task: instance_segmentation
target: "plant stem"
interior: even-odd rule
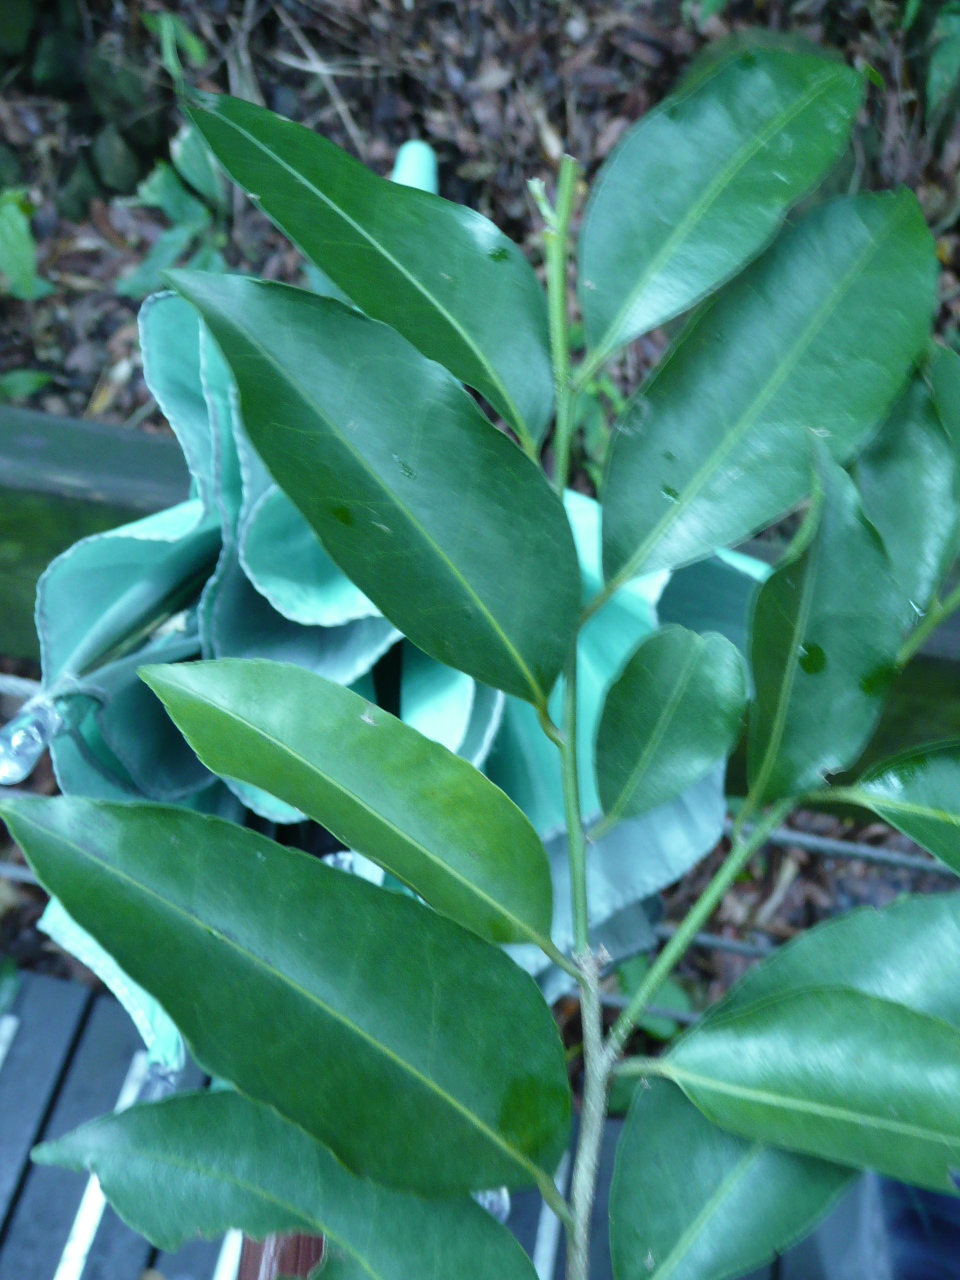
[[[561,757],[571,883],[571,894],[575,957],[581,965],[589,950],[589,930],[587,897],[586,842],[583,828],[580,803],[576,735],[577,729],[577,677],[576,670],[577,656],[575,647],[564,672],[563,742],[561,748]]]
[[[576,963],[563,954],[553,943],[545,939],[537,943],[551,961],[569,975],[580,981],[580,970]]]
[[[664,1059],[639,1056],[630,1057],[616,1064],[611,1072],[618,1077],[628,1077],[652,1075],[659,1076],[669,1074]]]
[[[554,437],[554,484],[561,496],[568,480],[573,419],[568,329],[567,272],[569,222],[573,211],[579,165],[571,156],[565,154],[560,165],[554,220],[544,233],[544,240],[547,271],[548,304],[552,362],[555,382],[556,414]]]
[[[917,653],[932,632],[948,617],[960,607],[960,583],[941,601],[934,601],[917,627],[904,643],[898,654],[897,665],[902,668]]]
[[[590,1231],[605,1121],[610,1062],[603,1045],[602,1008],[600,998],[600,967],[596,955],[587,954],[579,957],[584,1061],[584,1084],[578,1144],[571,1185],[572,1228],[568,1237],[567,1280],[588,1280]]]
[[[545,735],[562,751],[564,742],[563,735],[551,718],[546,703],[537,707],[538,720]]]
[[[702,927],[722,900],[744,866],[795,805],[793,801],[780,801],[756,825],[748,839],[735,845],[707,888],[667,943],[608,1036],[606,1046],[607,1053],[613,1058],[621,1052],[634,1026],[656,992],[685,953]]]

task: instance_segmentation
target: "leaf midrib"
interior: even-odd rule
[[[221,311],[221,318],[233,331],[257,351],[265,361],[273,366],[282,380],[291,387],[308,410],[314,413],[372,481],[375,487],[389,499],[393,506],[445,566],[468,598],[474,601],[478,609],[515,663],[535,696],[535,705],[540,706],[545,703],[545,694],[517,649],[487,605],[478,595],[459,569],[408,508],[349,440],[303,385],[289,374],[280,363],[246,328],[242,328]],[[309,437],[311,433],[284,423],[274,423],[281,431]]]
[[[315,772],[340,794],[360,807],[367,816],[378,822],[425,857],[432,865],[447,873],[453,880],[473,893],[498,914],[511,921],[523,935],[541,946],[542,937],[533,927],[526,924],[474,883],[453,868],[345,786],[291,747],[263,729],[254,725],[223,704],[208,697],[199,701],[204,705],[214,707],[233,722],[253,733],[293,761],[310,771]],[[395,868],[394,873],[403,877]],[[182,688],[175,691],[182,694]]]
[[[821,538],[817,535],[805,554],[806,564],[802,566],[803,582],[800,604],[790,635],[790,650],[780,683],[776,712],[773,720],[767,745],[754,785],[755,793],[760,803],[764,803],[766,787],[777,761],[785,732],[787,718],[800,658],[800,650],[808,625],[812,607],[822,548]],[[789,572],[793,566],[788,566],[783,572]]]
[[[344,221],[420,293],[442,316],[478,361],[491,385],[496,388],[515,424],[528,433],[529,428],[498,372],[469,333],[450,311],[390,252],[326,194],[257,137],[221,112],[213,112],[214,116],[246,139],[292,176],[294,180],[308,190]]]
[[[887,798],[881,794],[872,792],[866,787],[853,787],[841,789],[853,800],[860,796],[870,808],[881,807],[900,813],[936,820],[953,827],[960,827],[960,813],[952,813],[913,802]]]
[[[851,1124],[960,1150],[960,1133],[952,1136],[904,1121],[886,1119],[871,1112],[856,1111],[830,1104],[818,1103],[808,1099],[746,1086],[741,1086],[713,1077],[705,1076],[665,1061],[661,1072],[682,1086],[685,1080],[692,1088],[700,1087],[705,1091],[788,1111]]]
[[[652,1275],[650,1280],[667,1280],[685,1258],[699,1235],[703,1226],[714,1213],[729,1197],[766,1149],[758,1140],[748,1150],[704,1203],[700,1211],[679,1236],[670,1252]]]
[[[342,1013],[302,986],[298,982],[220,931],[119,868],[103,862],[60,833],[54,833],[56,838],[83,860],[92,864],[103,872],[158,902],[167,910],[181,917],[197,930],[209,933],[225,946],[234,950],[254,966],[261,968],[334,1021],[339,1023],[379,1054],[395,1065],[464,1118],[470,1125],[514,1162],[529,1171],[537,1184],[543,1178],[543,1171],[523,1153],[514,1149],[494,1130],[434,1080],[423,1073]],[[17,816],[45,835],[50,834],[45,827],[24,817],[22,812]]]
[[[869,259],[876,256],[883,244],[899,226],[907,214],[906,207],[898,217],[890,218],[886,227],[877,239],[868,231],[868,243],[828,295],[802,332],[787,355],[753,400],[685,487],[681,496],[661,518],[609,585],[612,590],[634,576],[642,569],[645,560],[666,532],[686,511],[726,458],[743,439],[763,410],[787,379],[819,332],[829,319],[854,281],[863,273]]]
[[[777,114],[766,126],[751,137],[733,156],[727,168],[717,174],[663,243],[626,299],[591,356],[592,361],[608,355],[621,343],[617,335],[639,296],[697,224],[706,216],[712,206],[743,169],[776,134],[810,106],[834,83],[840,78],[833,69],[816,82],[789,107]]]

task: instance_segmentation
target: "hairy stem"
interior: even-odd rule
[[[605,1121],[610,1062],[603,1045],[602,1007],[600,997],[600,966],[596,955],[588,954],[579,956],[584,1068],[584,1084],[578,1144],[571,1185],[572,1226],[568,1238],[567,1261],[567,1280],[588,1280],[590,1231]]]
[[[781,801],[770,809],[754,828],[749,838],[735,845],[707,888],[663,949],[608,1036],[606,1048],[611,1058],[619,1055],[635,1025],[656,992],[688,949],[697,934],[712,914],[749,860],[793,808],[794,801]]]
[[[902,667],[916,654],[934,630],[960,606],[960,583],[942,601],[936,600],[931,604],[927,612],[916,628],[903,644],[897,658],[897,666]]]
[[[579,166],[571,156],[565,154],[560,165],[554,220],[544,234],[547,271],[548,303],[552,362],[555,382],[556,412],[554,439],[554,485],[562,495],[568,479],[573,421],[568,328],[567,271],[569,224],[573,210]]]

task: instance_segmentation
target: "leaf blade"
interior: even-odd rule
[[[956,556],[960,518],[960,465],[932,396],[922,376],[915,376],[879,433],[857,461],[851,471],[860,493],[865,513],[882,538],[903,597],[904,629],[914,626],[939,589]],[[903,501],[904,492],[910,493],[910,501]]]
[[[373,859],[447,915],[493,942],[549,941],[552,913],[552,886],[544,848],[523,813],[473,766],[348,689],[298,667],[278,662],[227,661],[156,666],[141,671],[193,748],[213,771],[263,789],[324,825],[347,846]]]
[[[484,394],[512,425],[539,438],[550,417],[552,394],[546,302],[541,287],[519,249],[485,218],[475,212],[426,193],[379,178],[321,136],[249,103],[219,95],[205,99],[209,109],[191,107],[187,112],[229,174],[318,267],[327,273],[366,313],[395,327],[426,355]],[[450,258],[437,256],[438,242],[443,244]]]
[[[951,1172],[960,1160],[960,1106],[956,1103],[960,1069],[960,1029],[896,1003],[840,987],[818,987],[758,1001],[718,1016],[675,1049],[665,1069],[707,1118],[736,1133],[854,1167],[870,1168],[933,1190],[956,1191]]]
[[[637,1239],[661,1261],[661,1255],[676,1253],[677,1273],[667,1272],[671,1280],[720,1280],[763,1264],[758,1241],[766,1254],[785,1251],[809,1229],[853,1175],[842,1167],[767,1146],[756,1156],[755,1179],[748,1179],[744,1192],[745,1229],[738,1235],[733,1215],[707,1202],[715,1187],[723,1189],[751,1148],[751,1142],[714,1128],[677,1089],[662,1081],[651,1081],[651,1090],[637,1095],[622,1138],[612,1196],[612,1215],[620,1219],[623,1276],[633,1280],[631,1246]],[[723,1000],[689,1036],[693,1038],[715,1017],[813,986],[837,983],[960,1026],[960,990],[954,977],[960,958],[960,899],[952,893],[899,898],[885,909],[861,908],[825,922],[799,935],[742,977]],[[629,1212],[639,1184],[644,1188],[644,1212],[632,1223]],[[694,1179],[701,1188],[690,1203],[684,1191]],[[672,1221],[673,1229],[654,1232],[655,1225]],[[659,1162],[651,1147],[663,1147]],[[767,1234],[772,1220],[780,1225]]]
[[[430,1195],[460,1194],[474,1187],[537,1181],[559,1156],[568,1135],[569,1093],[557,1027],[532,982],[504,954],[411,899],[370,885],[228,822],[169,807],[97,803],[62,797],[53,801],[6,801],[3,816],[40,877],[133,978],[154,995],[175,1020],[199,1064],[277,1110],[327,1145],[350,1170],[384,1183]],[[462,1055],[463,1036],[471,1041],[472,1054]],[[394,975],[386,991],[383,973]]]
[[[960,875],[960,806],[956,803],[960,784],[960,744],[952,741],[932,746],[912,749],[877,765],[853,786],[838,789],[838,794],[871,810],[933,854]]]
[[[861,196],[833,201],[798,220],[776,243],[693,319],[647,385],[637,393],[622,417],[610,457],[604,497],[603,558],[607,583],[618,583],[642,571],[678,567],[739,542],[778,518],[809,492],[807,434],[812,420],[837,460],[848,461],[890,407],[927,339],[934,298],[935,264],[932,239],[912,194],[902,191],[889,197]],[[890,328],[880,332],[868,321],[879,309],[890,317]]]
[[[531,1280],[533,1268],[512,1236],[470,1199],[432,1202],[352,1176],[327,1149],[271,1109],[229,1090],[181,1095],[100,1118],[33,1151],[34,1161],[88,1171],[96,1176],[107,1198],[126,1223],[168,1252],[197,1237],[214,1239],[227,1229],[238,1228],[254,1238],[288,1230],[320,1235],[374,1280],[403,1280],[413,1269],[427,1277],[461,1274]]]
[[[819,787],[825,774],[843,769],[856,759],[876,725],[895,664],[905,603],[876,530],[866,521],[852,480],[825,455],[816,462],[822,490],[818,525],[814,531],[812,515],[786,562],[763,584],[756,596],[751,624],[750,653],[756,691],[748,729],[747,762],[749,783],[760,803]]]
[[[739,1138],[712,1125],[685,1096],[680,1088],[666,1080],[654,1080],[636,1093],[618,1145],[610,1205],[611,1249],[616,1280],[722,1280],[760,1267],[806,1233],[856,1175],[840,1166]]]
[[[683,86],[633,127],[604,166],[593,188],[580,241],[580,299],[593,361],[598,363],[620,346],[690,307],[733,275],[772,238],[787,208],[820,179],[842,150],[862,96],[862,76],[833,60],[758,48],[729,59],[690,88]]]
[[[729,754],[739,737],[747,698],[745,665],[734,645],[715,633],[702,636],[678,626],[666,626],[641,643],[606,696],[597,736],[596,761],[600,796],[607,822],[639,814],[676,798]]]
[[[313,527],[328,554],[397,627],[426,652],[486,683],[540,704],[557,677],[573,635],[579,603],[579,579],[574,544],[562,505],[537,467],[491,426],[455,379],[387,328],[333,301],[291,288],[254,282],[242,277],[172,272],[173,285],[199,309],[237,376],[246,431],[277,481]]]

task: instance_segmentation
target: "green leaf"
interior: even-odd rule
[[[736,648],[719,634],[700,635],[677,626],[667,626],[640,644],[606,697],[598,731],[596,753],[598,788],[607,824],[641,813],[674,799],[728,756],[740,735],[747,696],[745,663]]]
[[[287,236],[367,314],[394,327],[418,349],[483,394],[512,426],[539,439],[549,419],[552,406],[552,383],[545,295],[519,248],[482,215],[422,191],[384,180],[316,133],[244,101],[222,95],[207,95],[188,113],[225,169]]]
[[[359,1275],[374,1280],[407,1280],[413,1273],[428,1280],[467,1275],[483,1280],[534,1280],[532,1266],[511,1234],[469,1198],[431,1202],[352,1176],[330,1151],[271,1109],[230,1090],[182,1095],[100,1118],[61,1138],[33,1149],[34,1161],[94,1173],[109,1201],[125,1222],[159,1248],[171,1251],[198,1237],[214,1239],[233,1227],[253,1238],[288,1231],[323,1235],[331,1257],[349,1259]]]
[[[4,801],[3,818],[42,882],[135,980],[157,998],[179,1027],[199,1065],[271,1107],[327,1145],[352,1172],[423,1194],[453,1195],[479,1187],[523,1184],[549,1177],[566,1143],[570,1104],[562,1047],[553,1019],[531,979],[500,951],[410,898],[381,889],[229,822],[163,806],[109,804],[64,798]]]
[[[18,403],[28,399],[52,381],[52,374],[37,370],[17,369],[0,375],[0,402],[9,401]]]
[[[724,61],[690,87],[683,86],[646,115],[626,134],[600,172],[592,191],[580,239],[579,294],[593,367],[624,344],[686,310],[731,277],[773,238],[788,208],[817,183],[841,155],[863,95],[862,77],[841,61],[760,48]]]
[[[855,1167],[869,1168],[906,1182],[939,1191],[956,1191],[952,1174],[960,1165],[960,1028],[890,1001],[840,987],[810,987],[781,997],[770,997],[716,1016],[673,1051],[664,1069],[709,1120],[738,1134]]]
[[[206,228],[211,220],[209,211],[203,203],[188,191],[174,169],[162,160],[137,187],[137,199],[142,205],[160,209],[174,225],[192,227],[198,232]]]
[[[852,765],[874,730],[895,668],[904,603],[879,536],[863,515],[854,483],[820,448],[816,468],[823,490],[786,560],[762,586],[756,598],[751,625],[750,654],[756,692],[749,719],[747,758],[749,782],[759,804],[822,786],[824,775]]]
[[[227,185],[204,139],[195,126],[185,124],[171,141],[170,146],[171,159],[180,177],[212,207],[224,212],[228,206]]]
[[[364,854],[420,893],[432,905],[493,942],[548,940],[553,906],[549,869],[540,839],[519,809],[473,766],[353,692],[301,668],[276,662],[228,661],[147,667],[141,673],[205,764],[216,773],[257,786],[318,821],[352,849]]]
[[[175,225],[160,235],[142,261],[128,273],[118,280],[114,291],[120,296],[138,299],[163,288],[165,271],[183,258],[197,237],[198,229],[194,224]]]
[[[872,810],[885,821],[894,826],[960,874],[960,743],[949,742],[941,745],[916,748],[878,765],[853,786],[838,789],[838,796]]]
[[[710,1123],[675,1085],[665,1080],[654,1080],[637,1089],[618,1146],[609,1210],[611,1250],[615,1280],[723,1280],[755,1270],[807,1233],[854,1176],[849,1169],[735,1137]]]
[[[639,1091],[620,1142],[611,1199],[611,1228],[617,1280],[650,1275],[659,1280],[723,1280],[763,1264],[775,1251],[783,1252],[807,1232],[854,1176],[849,1170],[816,1159],[752,1143],[716,1129],[672,1086],[656,1080],[649,1090]],[[837,983],[960,1026],[960,986],[955,977],[960,958],[960,895],[943,894],[900,898],[884,910],[858,909],[807,931],[746,974],[688,1038],[695,1038],[712,1018],[815,985]],[[661,1271],[641,1272],[637,1263],[651,1251]]]
[[[573,642],[580,588],[574,544],[561,502],[539,469],[490,424],[453,376],[424,357],[391,329],[337,303],[288,286],[260,283],[238,276],[210,276],[172,272],[174,286],[199,309],[237,377],[246,432],[278,483],[313,526],[328,554],[389,619],[426,653],[488,684],[542,705]]]
[[[913,380],[883,428],[856,463],[852,473],[861,496],[864,512],[881,536],[903,598],[902,620],[905,630],[915,625],[934,597],[956,556],[960,521],[960,460],[943,426],[927,385],[919,375]]]
[[[639,572],[690,563],[771,523],[809,492],[808,431],[813,424],[839,462],[851,459],[887,412],[926,342],[934,305],[935,261],[932,240],[914,195],[903,189],[897,193],[840,199],[818,208],[784,231],[775,244],[692,321],[647,385],[638,392],[618,425],[604,493],[604,568],[608,580],[621,581]]]
[[[28,215],[23,206],[24,201],[19,191],[11,190],[0,195],[0,288],[16,298],[24,300],[36,300],[52,293],[52,286],[37,275],[37,255]]]

